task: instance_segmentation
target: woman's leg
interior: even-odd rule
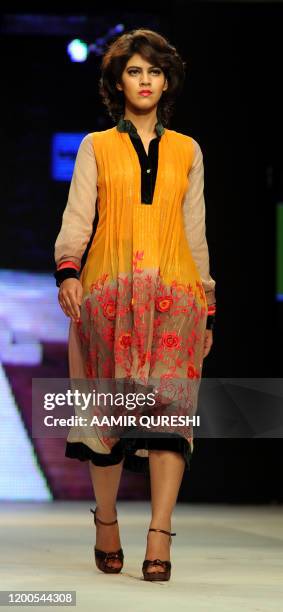
[[[171,532],[171,516],[176,503],[185,467],[185,461],[183,457],[180,453],[166,450],[149,450],[149,461],[151,492],[151,499],[152,517],[149,526],[153,528],[160,528]],[[170,560],[170,538],[165,534],[157,532],[148,532],[147,545],[145,558],[152,560],[158,558],[164,560]],[[149,566],[148,571],[160,571],[160,566]]]
[[[119,464],[105,467],[96,466],[89,460],[89,466],[94,494],[96,501],[97,517],[106,522],[111,522],[117,518],[116,503],[117,495],[123,467],[124,458]],[[117,551],[121,546],[118,523],[110,526],[105,526],[97,522],[96,527],[96,547],[106,552]],[[121,567],[120,560],[115,560],[109,560],[106,564],[116,567]]]

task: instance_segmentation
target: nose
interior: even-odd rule
[[[146,75],[142,74],[141,76],[140,85],[145,85],[149,86],[150,85],[150,81],[149,77],[145,74]]]

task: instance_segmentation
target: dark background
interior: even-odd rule
[[[2,84],[2,151],[1,212],[3,233],[0,265],[4,268],[54,272],[53,250],[67,199],[69,184],[51,181],[51,135],[57,131],[74,131],[89,132],[114,126],[98,96],[98,83],[101,58],[92,54],[85,64],[71,64],[65,47],[71,38],[80,37],[91,43],[117,23],[123,23],[126,31],[140,26],[157,30],[174,44],[187,64],[186,84],[169,127],[198,139],[204,155],[207,237],[210,254],[211,275],[216,279],[217,317],[212,350],[204,363],[203,375],[210,377],[282,377],[282,305],[276,299],[276,204],[282,201],[282,101],[279,93],[282,76],[282,36],[283,8],[280,3],[189,3],[178,0],[165,10],[164,4],[143,2],[138,11],[133,10],[133,3],[107,3],[107,13],[103,4],[80,2],[79,11],[70,4],[64,10],[56,5],[40,5],[40,13],[33,4],[4,6],[1,18]],[[224,440],[196,440],[191,473],[184,478],[179,499],[196,501],[283,502],[282,472],[282,439],[228,439]]]

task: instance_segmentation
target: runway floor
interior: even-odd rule
[[[178,504],[174,511],[172,528],[177,534],[172,540],[171,554],[172,572],[170,582],[147,583],[142,578],[141,567],[145,552],[146,533],[150,517],[150,504],[146,502],[122,502],[117,503],[121,539],[125,557],[124,567],[120,575],[106,575],[95,568],[93,548],[95,540],[93,516],[88,509],[96,505],[92,500],[88,502],[17,502],[1,501],[0,507],[1,559],[1,590],[30,590],[35,591],[76,590],[76,605],[73,609],[83,612],[105,610],[118,612],[128,610],[139,612],[199,611],[236,612],[264,612],[283,609],[283,515],[282,506],[246,506]],[[41,609],[51,609],[50,605]]]

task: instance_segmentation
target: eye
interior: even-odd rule
[[[139,71],[136,69],[130,69],[128,72],[128,74],[132,75],[130,74],[135,74]]]

